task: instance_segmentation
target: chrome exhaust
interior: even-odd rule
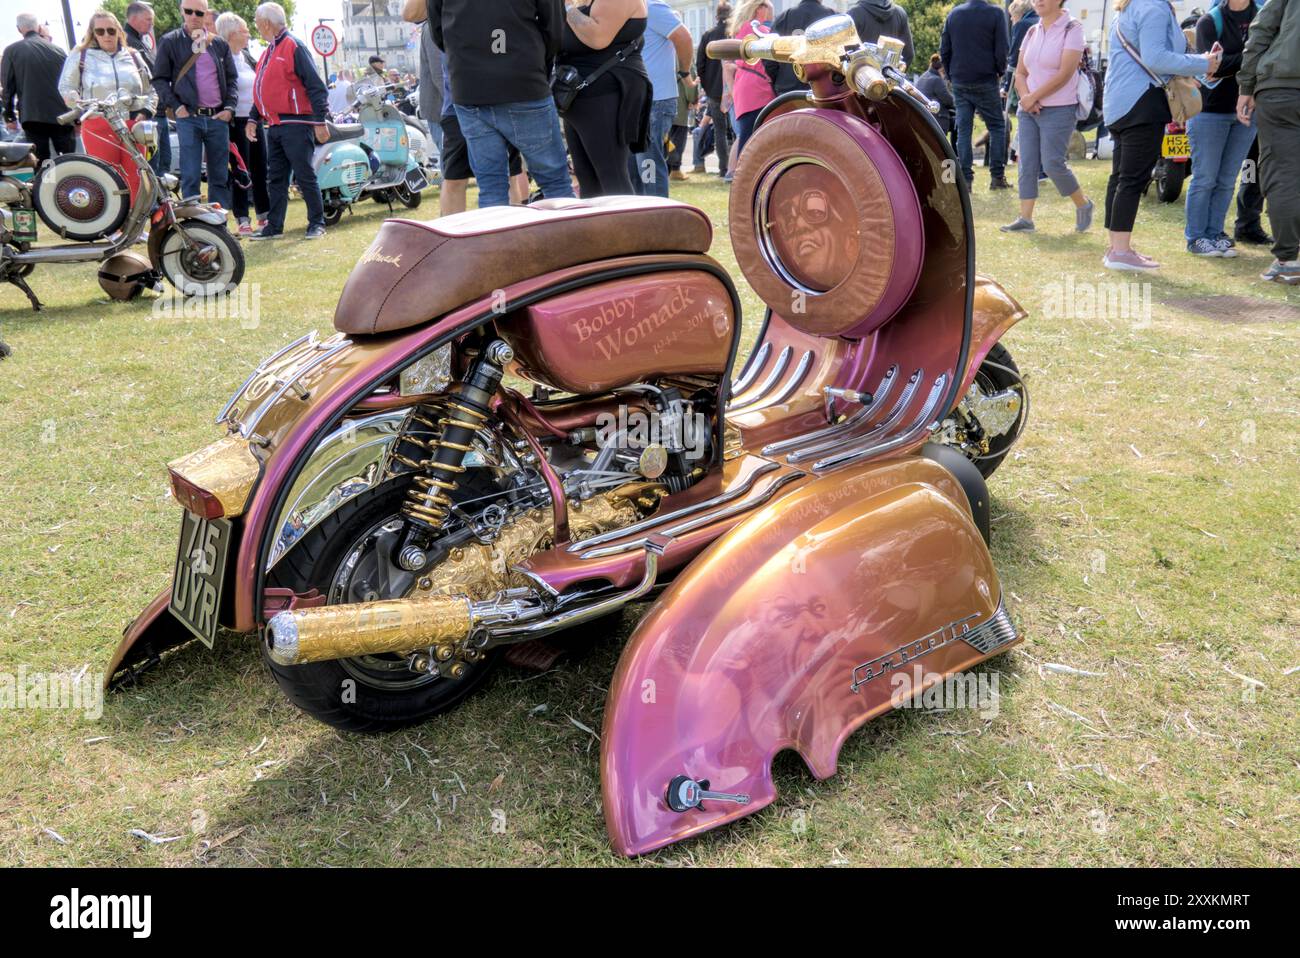
[[[289,610],[274,615],[267,625],[265,637],[269,657],[280,665],[293,665],[384,653],[404,653],[431,647],[437,661],[449,661],[471,636],[484,638],[474,648],[524,641],[603,616],[651,592],[657,579],[659,561],[672,539],[657,535],[646,538],[643,579],[630,589],[585,605],[571,598],[572,608],[565,608],[565,596],[555,596],[540,579],[537,588],[514,588],[475,602],[464,596],[437,596],[396,599]]]

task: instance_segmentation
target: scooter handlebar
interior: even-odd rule
[[[62,114],[57,118],[57,122],[62,125],[72,125],[79,121],[85,112],[86,108],[78,106]]]
[[[743,48],[745,40],[740,39],[723,39],[709,42],[706,47],[706,54],[708,58],[716,60],[735,60],[744,58]]]

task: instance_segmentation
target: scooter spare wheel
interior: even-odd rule
[[[119,229],[125,221],[130,209],[129,189],[122,175],[110,165],[93,157],[77,154],[68,154],[57,157],[41,169],[37,175],[34,199],[36,210],[44,223],[66,240],[91,241],[108,235]]]

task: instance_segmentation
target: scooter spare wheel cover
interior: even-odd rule
[[[806,108],[777,116],[758,127],[739,160],[730,195],[730,233],[738,264],[752,288],[772,310],[800,330],[814,335],[859,338],[870,334],[896,314],[913,292],[923,263],[924,238],[919,197],[903,163],[889,142],[866,122],[842,112]]]
[[[130,207],[129,189],[122,175],[110,165],[93,157],[76,154],[69,154],[56,157],[38,173],[34,201],[38,213],[45,224],[65,238],[82,241],[94,240],[115,232],[126,220]]]

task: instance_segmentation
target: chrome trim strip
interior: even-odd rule
[[[842,422],[764,446],[761,451],[764,456],[777,455],[789,450],[796,449],[807,443],[849,432],[857,425],[874,413],[889,395],[896,377],[897,365],[892,365],[885,373],[874,395],[873,403],[869,406],[863,406]]]
[[[925,370],[917,369],[913,373],[896,402],[884,420],[859,436],[849,437],[821,442],[801,449],[787,457],[787,463],[795,464],[833,450],[837,446],[846,445],[857,446],[863,442],[879,436],[893,429],[903,417],[914,398]]]
[[[854,450],[848,450],[838,455],[825,458],[813,464],[812,468],[814,472],[821,472],[868,458],[907,444],[931,421],[934,410],[948,381],[948,373],[943,373],[935,380],[929,394],[918,415],[911,425],[900,434],[883,442]]]
[[[806,349],[795,370],[777,395],[764,404],[762,408],[768,408],[786,402],[802,383],[808,372],[816,355],[815,351]]]
[[[776,383],[785,372],[793,355],[793,346],[787,345],[780,352],[771,372],[759,386],[751,397],[729,405],[727,409],[727,413],[744,409],[762,401],[774,387]]]
[[[728,518],[739,513],[751,510],[768,502],[778,490],[790,482],[806,476],[803,471],[793,471],[777,477],[756,498],[738,501],[717,512],[700,515],[662,530],[660,534],[671,537],[675,537],[711,523]],[[579,553],[579,558],[584,560],[608,557],[642,547],[646,541],[645,536],[631,541]]]
[[[1015,640],[1019,636],[1001,597],[997,609],[989,619],[972,629],[958,634],[958,638],[964,641],[981,653],[986,655]]]
[[[763,463],[747,477],[743,484],[712,498],[660,516],[653,516],[628,526],[596,535],[576,543],[570,543],[565,551],[578,553],[597,545],[632,534],[652,529],[665,523],[721,505],[746,494],[760,477],[780,468],[780,463]]]
[[[757,353],[740,378],[731,384],[731,394],[735,395],[747,389],[758,376],[766,362],[771,352],[772,346],[770,341],[762,344]]]

